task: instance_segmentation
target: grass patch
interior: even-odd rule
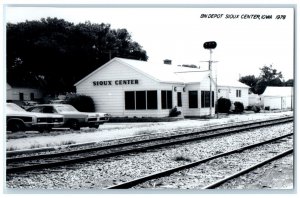
[[[174,161],[184,161],[191,162],[192,161],[191,158],[186,157],[182,156],[176,156],[174,159]]]
[[[32,144],[31,146],[30,144],[30,149],[41,148],[43,146],[40,144]]]
[[[68,141],[64,141],[60,142],[60,145],[69,145],[77,143],[76,142],[72,140],[66,140]]]
[[[236,120],[234,119],[229,119],[227,122],[227,123],[236,122]]]
[[[7,148],[6,151],[11,151],[18,150],[18,147],[14,146],[11,146]]]
[[[130,122],[169,122],[181,120],[184,118],[180,117],[160,117],[162,118],[156,117],[113,117],[111,118],[110,118],[109,122],[116,122],[118,123],[127,122],[125,123]]]

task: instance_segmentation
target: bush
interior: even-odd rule
[[[251,106],[247,106],[246,110],[250,111],[254,111],[255,113],[259,113],[261,109],[262,108],[258,105],[249,105]]]
[[[259,113],[261,109],[260,106],[253,106],[252,109],[255,113]]]
[[[176,117],[181,114],[181,111],[178,111],[176,106],[175,108],[174,106],[174,108],[170,110],[169,117]]]
[[[244,112],[244,107],[243,103],[239,102],[234,102],[235,108],[235,110],[233,110],[237,113],[241,113]]]
[[[95,105],[93,99],[89,96],[83,95],[73,94],[66,99],[66,103],[71,105],[75,107],[78,111],[85,112],[95,112]]]
[[[230,99],[223,98],[219,98],[221,99],[218,99],[217,103],[216,107],[217,105],[217,112],[222,113],[229,113],[231,105],[231,103]]]
[[[250,106],[252,105],[246,107],[247,112],[248,111],[252,111],[254,106]]]

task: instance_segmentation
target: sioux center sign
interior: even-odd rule
[[[131,85],[138,84],[138,80],[136,79],[132,79],[130,80],[116,80],[112,81],[114,80],[100,81],[93,81],[93,86],[102,86],[117,85]]]

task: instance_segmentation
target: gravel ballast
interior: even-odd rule
[[[161,170],[170,168],[203,158],[206,158],[215,154],[224,152],[248,145],[257,142],[293,132],[293,124],[291,123],[286,124],[255,130],[251,132],[243,133],[225,137],[202,141],[198,143],[189,144],[181,146],[172,147],[167,149],[161,149],[145,153],[135,154],[124,156],[115,157],[108,160],[98,160],[83,164],[75,165],[72,167],[64,167],[54,170],[55,171],[48,170],[24,173],[18,176],[9,177],[7,181],[7,188],[30,189],[101,189],[112,185],[156,172]]]
[[[293,160],[293,155],[290,155],[283,158],[270,163],[251,172],[234,179],[218,187],[217,189],[293,189],[293,185],[294,183],[293,179],[294,167]]]

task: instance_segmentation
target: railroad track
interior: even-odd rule
[[[6,170],[7,174],[40,169],[49,168],[60,166],[67,165],[105,158],[136,152],[142,152],[147,150],[160,148],[162,147],[185,143],[224,135],[228,135],[252,129],[280,124],[293,121],[293,117],[286,117],[286,118],[243,124],[234,126],[218,127],[204,131],[188,133],[157,138],[151,138],[149,139],[106,146],[94,147],[86,149],[56,153],[35,155],[22,157],[11,157],[6,159]]]
[[[168,183],[175,184],[181,176],[186,177],[188,170],[189,170],[201,165],[204,166],[212,166],[210,165],[206,165],[217,159],[224,158],[230,158],[231,155],[236,154],[242,154],[247,151],[253,149],[270,144],[280,144],[284,142],[288,142],[293,134],[292,133],[285,135],[265,141],[257,143],[240,148],[227,152],[216,155],[187,164],[159,172],[132,180],[108,187],[105,189],[118,189],[141,188],[148,188],[144,186],[148,186],[150,188],[155,188],[156,183],[160,184],[164,183],[163,186],[168,186]],[[238,177],[264,165],[293,153],[293,147],[278,154],[278,151],[270,150],[270,151],[266,149],[266,153],[277,153],[270,157],[257,163],[251,165],[232,174],[226,176],[222,175],[219,175],[220,179],[215,180],[209,184],[204,185],[198,182],[196,184],[203,187],[200,189],[214,189],[232,179]],[[204,175],[205,173],[201,167],[197,169],[202,171],[200,175]],[[163,178],[168,178],[163,181],[156,181]],[[228,166],[229,170],[232,167]],[[215,176],[209,175],[212,177],[217,177]],[[172,179],[168,179],[169,176]],[[173,178],[171,177],[173,173]],[[191,180],[190,178],[187,179]]]

